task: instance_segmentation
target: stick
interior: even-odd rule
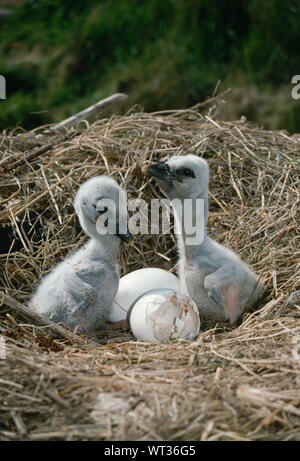
[[[39,324],[47,327],[48,330],[57,335],[81,345],[85,345],[88,343],[78,335],[77,335],[60,325],[55,323],[27,307],[17,301],[8,295],[0,291],[1,302],[14,310],[23,314]]]
[[[97,114],[98,114],[106,109],[111,105],[122,102],[128,97],[126,94],[121,93],[117,93],[104,99],[78,113],[51,127],[50,126],[50,131],[61,131],[65,128],[68,128],[77,124],[81,121],[88,119]]]
[[[208,105],[209,105],[225,96],[225,95],[231,91],[231,88],[228,88],[219,94],[210,98],[207,100],[197,104],[191,107],[192,110],[195,110],[201,108],[199,107],[204,107]],[[214,92],[215,94],[215,91]]]

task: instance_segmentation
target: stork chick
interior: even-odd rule
[[[181,284],[181,290],[187,293],[196,303],[202,318],[221,322],[229,320],[230,324],[235,324],[246,310],[252,306],[262,293],[262,286],[258,283],[257,278],[247,265],[231,250],[215,242],[207,236],[206,229],[208,214],[208,199],[209,167],[205,160],[189,153],[189,155],[173,157],[166,162],[151,165],[143,169],[145,173],[155,178],[160,187],[171,202],[175,203],[173,207],[177,232],[177,242],[179,254],[179,273]],[[184,199],[191,199],[191,205],[192,223],[199,223],[201,218],[204,229],[202,242],[195,244],[191,244],[184,225],[184,203]],[[202,199],[204,204],[204,211],[203,216],[196,216],[196,199]]]
[[[79,219],[82,228],[89,238],[88,242],[81,248],[56,266],[40,283],[30,302],[30,307],[55,322],[63,322],[72,329],[76,328],[79,332],[91,337],[98,328],[106,328],[106,320],[109,314],[113,300],[118,288],[120,272],[119,263],[120,241],[128,241],[131,237],[127,227],[127,216],[125,194],[119,185],[111,178],[103,176],[96,176],[86,181],[79,189],[75,198],[74,207]],[[115,233],[107,231],[111,222],[115,223]],[[121,223],[121,231],[117,223]],[[115,325],[116,328],[123,325]]]

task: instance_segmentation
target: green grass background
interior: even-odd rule
[[[211,95],[218,80],[221,80],[220,90],[231,87],[232,91],[219,117],[229,119],[238,118],[242,115],[268,128],[286,128],[291,132],[300,131],[300,100],[296,101],[291,98],[291,80],[293,75],[300,74],[300,4],[298,0],[238,0],[58,0],[15,0],[1,3],[1,7],[11,8],[13,14],[0,20],[0,74],[5,76],[7,84],[7,100],[0,100],[0,129],[19,127],[30,129],[42,124],[56,122],[115,92],[127,92],[133,104],[138,103],[148,111],[171,108],[185,108]]]

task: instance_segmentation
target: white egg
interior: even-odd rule
[[[173,274],[165,270],[158,268],[143,268],[127,274],[121,278],[120,278],[118,290],[113,303],[108,320],[111,322],[117,322],[126,319],[128,310],[141,295],[153,289],[162,288],[179,289],[180,283],[178,278]]]
[[[175,339],[181,338],[191,340],[198,334],[200,327],[200,321],[198,309],[194,302],[186,295],[177,290],[167,289],[155,289],[140,297],[131,309],[129,313],[129,319],[131,330],[135,337],[139,340],[155,343],[168,343]]]

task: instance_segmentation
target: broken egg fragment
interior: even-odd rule
[[[113,303],[108,319],[111,322],[117,322],[126,319],[128,310],[136,301],[140,296],[154,289],[160,288],[179,289],[180,283],[178,278],[173,274],[165,270],[158,268],[144,268],[129,273],[120,278],[118,290]]]
[[[195,338],[199,331],[200,327],[200,321],[198,309],[194,302],[186,295],[174,289],[154,289],[141,296],[134,305],[129,313],[129,319],[131,330],[135,337],[139,340],[155,343],[168,343],[175,339],[184,339],[191,340]]]

